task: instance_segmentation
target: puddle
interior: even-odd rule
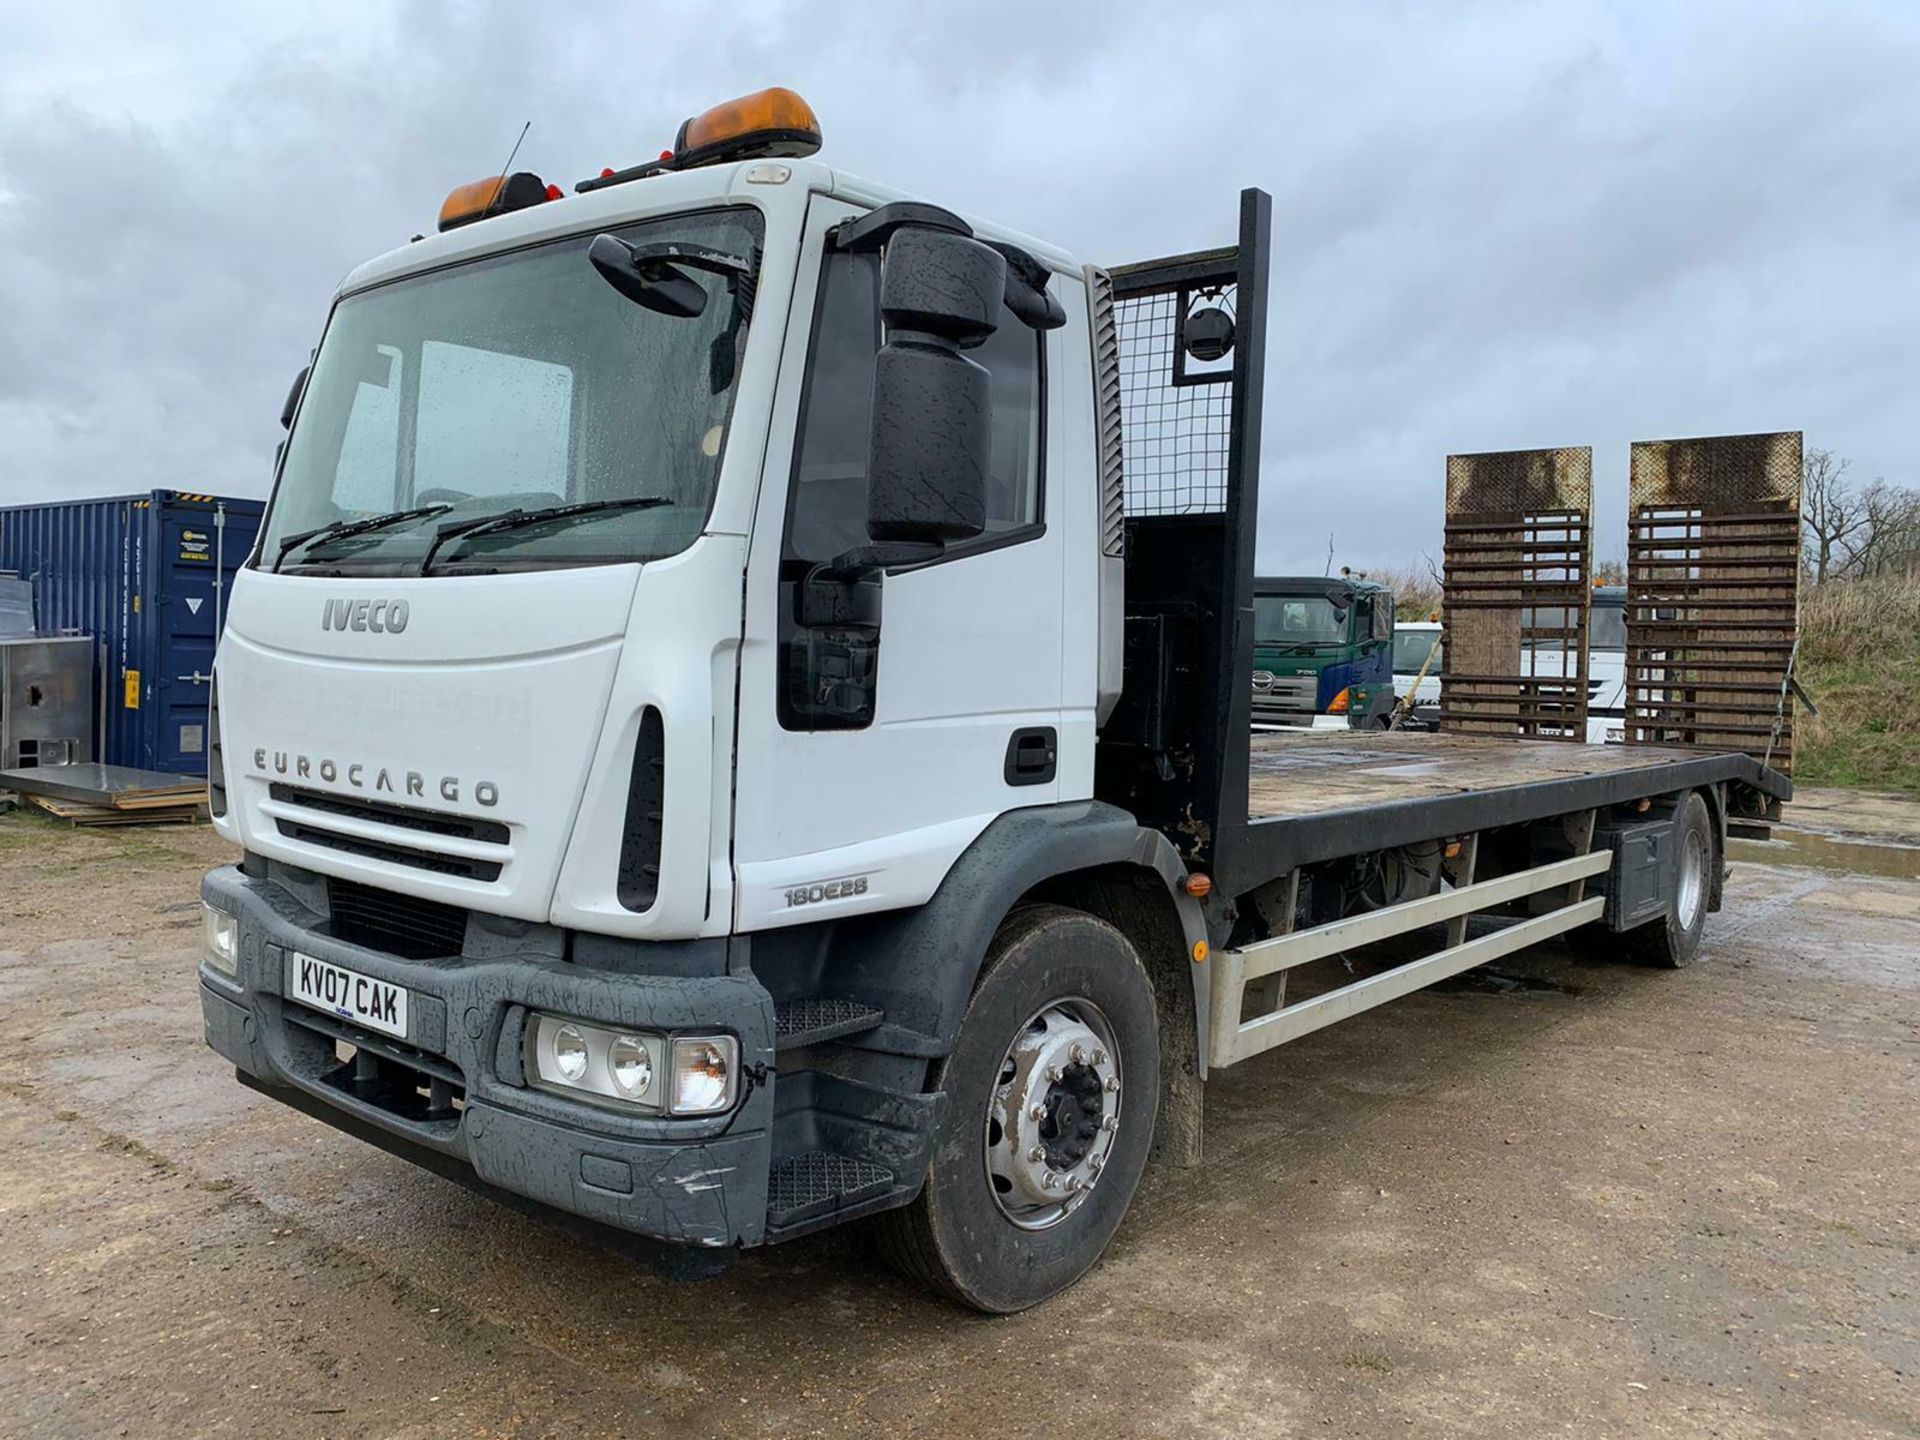
[[[1920,846],[1909,846],[1877,841],[1849,840],[1803,831],[1775,828],[1773,839],[1765,842],[1735,839],[1728,841],[1727,859],[1735,861],[1807,867],[1852,874],[1911,879],[1920,878]]]
[[[1481,966],[1437,983],[1429,988],[1441,993],[1517,994],[1546,993],[1574,996],[1581,994],[1581,987],[1535,975],[1519,974],[1489,966]]]

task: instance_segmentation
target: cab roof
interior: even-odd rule
[[[487,255],[670,214],[725,204],[752,204],[769,213],[803,210],[808,194],[826,194],[869,208],[896,201],[922,198],[838,171],[815,160],[749,160],[662,173],[559,198],[419,238],[360,264],[341,281],[340,295]],[[963,216],[982,237],[1014,244],[1056,272],[1078,276],[1081,265],[1061,248],[971,216]],[[777,183],[749,180],[749,171],[785,170],[789,178]]]
[[[1381,592],[1387,587],[1359,577],[1303,576],[1299,577],[1259,577],[1254,580],[1253,593],[1257,596],[1316,596],[1337,601],[1343,600],[1355,594]]]

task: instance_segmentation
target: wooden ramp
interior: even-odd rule
[[[1634,443],[1632,450],[1627,618],[1628,652],[1626,737],[1628,744],[1744,751],[1784,774],[1791,771],[1793,728],[1788,683],[1795,654],[1801,549],[1802,438],[1798,431]]]
[[[1592,475],[1590,448],[1564,448],[1450,455],[1447,464],[1440,727],[1453,733],[1533,737],[1585,742],[1588,699],[1586,649],[1590,592]]]

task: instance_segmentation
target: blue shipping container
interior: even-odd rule
[[[157,489],[147,494],[0,508],[0,570],[15,571],[34,582],[37,627],[41,632],[82,631],[95,636],[97,757],[108,763],[190,774],[206,772],[206,720],[213,659],[234,574],[253,548],[264,509],[263,501]]]

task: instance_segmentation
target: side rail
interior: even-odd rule
[[[1478,840],[1463,841],[1463,885],[1297,932],[1277,935],[1234,950],[1214,951],[1211,994],[1210,1065],[1228,1066],[1441,980],[1602,918],[1606,899],[1586,894],[1586,882],[1607,872],[1614,858],[1610,848],[1591,851],[1476,883],[1471,881]],[[1287,1005],[1285,976],[1300,966],[1442,924],[1446,927],[1434,952]],[[1468,919],[1477,912],[1562,889],[1559,905],[1468,940]]]

